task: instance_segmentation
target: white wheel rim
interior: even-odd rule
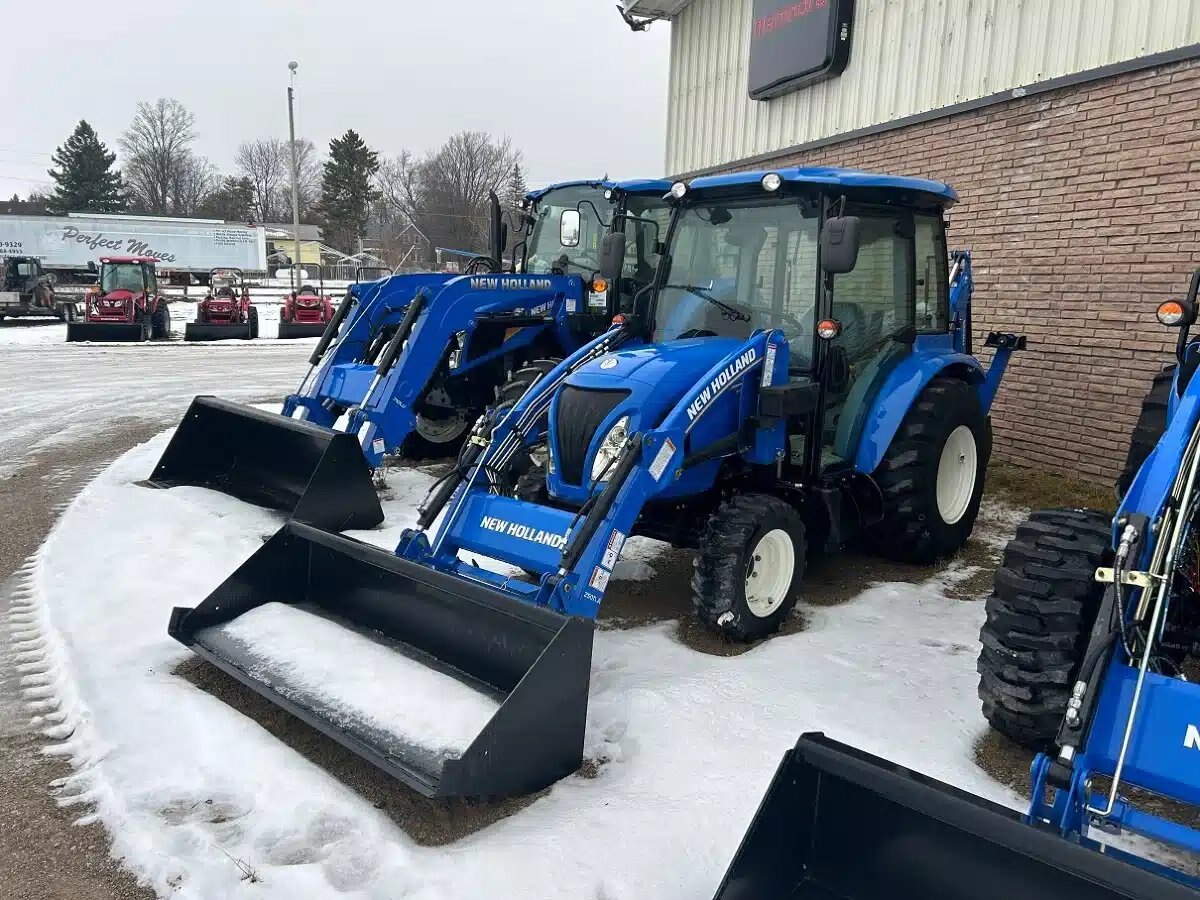
[[[416,416],[416,430],[420,436],[431,443],[440,444],[451,442],[459,437],[471,426],[471,422],[461,417],[454,417],[443,419],[434,419],[423,416]]]
[[[792,582],[795,569],[795,549],[790,535],[782,529],[773,529],[762,536],[754,547],[748,564],[745,582],[745,594],[747,606],[752,614],[760,618],[769,617],[783,604]]]
[[[945,524],[955,524],[965,515],[974,493],[978,464],[978,453],[974,435],[968,426],[960,425],[950,433],[943,448],[939,462],[936,487],[938,511]]]

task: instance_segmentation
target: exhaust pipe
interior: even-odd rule
[[[510,598],[489,587],[422,566],[366,544],[291,521],[280,530],[195,609],[174,609],[168,633],[212,664],[423,795],[430,798],[511,796],[537,791],[576,770],[581,765],[594,625]]]
[[[776,898],[834,898],[841,900],[1015,900],[1195,900],[1196,891],[1125,860],[1119,851],[1100,853],[1023,822],[1018,813],[815,733],[805,734],[785,756],[716,895],[716,900],[766,900]]]
[[[293,518],[330,531],[374,528],[385,518],[373,482],[372,473],[355,436],[211,396],[195,397],[148,481],[152,486],[166,488],[184,485],[207,487],[252,503],[285,512]]]

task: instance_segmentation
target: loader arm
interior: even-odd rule
[[[418,402],[425,396],[443,363],[447,364],[449,380],[468,378],[471,373],[506,356],[525,353],[546,333],[566,330],[566,316],[582,302],[582,280],[576,276],[466,276],[452,280],[424,304],[407,334],[399,329],[371,376],[364,395],[352,414],[346,430],[358,436],[369,464],[377,467],[385,453],[397,449],[415,428]],[[473,354],[473,337],[485,328],[504,332],[497,346]],[[560,343],[567,343],[566,334],[560,334]]]

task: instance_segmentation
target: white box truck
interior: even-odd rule
[[[149,256],[159,259],[158,275],[176,284],[188,284],[193,278],[203,284],[213,268],[236,268],[248,272],[266,271],[266,231],[261,226],[212,220],[126,215],[91,215],[70,213],[66,216],[26,216],[0,215],[0,258],[35,258],[45,272],[55,274],[58,285],[94,283],[101,256]]]

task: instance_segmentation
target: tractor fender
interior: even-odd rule
[[[923,351],[918,349],[900,360],[885,378],[882,385],[870,401],[863,423],[854,459],[856,469],[866,474],[872,473],[878,467],[908,411],[924,389],[934,378],[942,375],[959,379],[980,388],[984,385],[985,374],[978,360],[966,354],[950,351]]]

